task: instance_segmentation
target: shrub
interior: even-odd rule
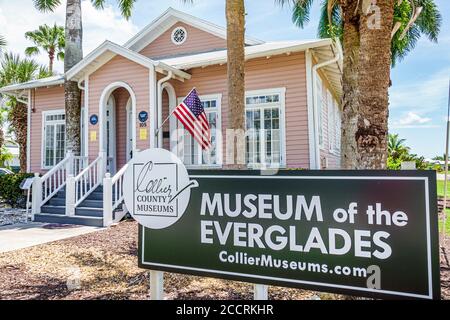
[[[4,202],[14,207],[25,207],[26,200],[26,196],[23,190],[20,189],[21,182],[25,179],[33,176],[33,174],[15,173],[17,174],[9,174],[0,176],[0,199]]]

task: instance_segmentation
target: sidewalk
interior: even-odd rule
[[[18,224],[10,226],[0,227],[0,253],[12,251],[33,246],[55,241],[73,237],[101,230],[103,228],[81,226],[48,224],[44,223],[30,223],[26,224]]]

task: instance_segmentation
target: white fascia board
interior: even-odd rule
[[[248,47],[244,50],[246,51],[245,58],[247,60],[263,57],[282,54],[290,52],[299,52],[314,48],[331,44],[331,40],[326,39],[313,42],[309,42],[298,45],[288,46],[277,48],[258,51],[257,50],[257,46],[253,47]],[[162,60],[168,64],[180,69],[186,69],[209,66],[214,65],[227,63],[227,51],[225,50],[210,53],[199,54],[196,56],[204,56],[204,60],[200,58],[198,61],[195,61],[195,55],[192,55],[194,62],[190,62],[177,64],[177,58]],[[256,52],[247,53],[251,51],[255,50]],[[186,59],[189,57],[184,57],[180,59]]]
[[[33,88],[48,87],[60,85],[64,84],[64,79],[62,76],[58,78],[54,77],[53,77],[23,83],[11,85],[0,88],[0,93],[9,94],[15,94],[19,91],[33,89]]]
[[[106,41],[66,73],[66,77],[69,81],[73,79],[78,80],[82,76],[91,74],[107,62],[111,60],[115,55],[120,55],[136,63],[148,68],[155,66],[159,66],[165,70],[175,72],[173,73],[181,78],[189,79],[190,75],[187,73],[160,62],[156,62],[138,53],[125,48],[109,41]],[[108,51],[114,54],[112,57],[108,57],[104,62],[98,65],[92,70],[90,70],[85,75],[82,71],[90,65],[90,64]]]

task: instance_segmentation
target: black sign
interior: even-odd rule
[[[148,119],[148,112],[144,111],[141,111],[138,116],[140,122],[143,123],[147,121]]]
[[[90,121],[91,125],[95,125],[94,126],[98,124],[98,116],[95,114],[90,116]]]
[[[163,229],[148,229],[140,226],[139,247],[139,266],[148,269],[215,277],[250,282],[380,298],[435,299],[440,298],[438,227],[435,172],[429,171],[283,171],[275,175],[261,175],[254,171],[189,171],[190,179],[196,180],[199,186],[192,189],[188,206],[184,214],[177,222]]]

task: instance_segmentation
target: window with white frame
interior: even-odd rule
[[[216,166],[221,165],[221,138],[220,140],[221,132],[221,94],[215,95],[199,96],[206,114],[211,130],[211,148],[203,151],[201,146],[183,126],[179,121],[176,121],[178,130],[183,129],[183,135],[178,143],[182,145],[182,147],[178,149],[178,156],[183,160],[185,165],[190,166]],[[179,98],[179,102],[183,101]]]
[[[323,148],[324,142],[324,136],[323,115],[323,99],[322,82],[320,76],[317,76],[316,87],[316,97],[317,109],[318,127],[319,141],[319,145],[322,149]]]
[[[278,167],[284,165],[284,114],[285,88],[279,89],[265,90],[250,92],[246,93],[246,155],[245,153],[246,163],[250,166],[255,166]]]
[[[50,168],[54,166],[64,159],[65,155],[65,114],[63,110],[58,111],[44,112],[43,115],[43,153],[43,168]]]

